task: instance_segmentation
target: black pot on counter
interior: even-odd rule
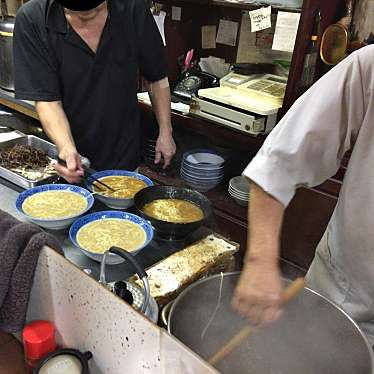
[[[150,222],[160,237],[167,239],[171,239],[176,240],[184,238],[202,226],[212,214],[212,210],[210,202],[204,195],[194,190],[180,187],[164,186],[151,186],[141,190],[134,196],[134,204],[140,215]],[[204,212],[204,218],[201,220],[189,223],[173,223],[160,220],[149,216],[142,211],[143,207],[147,204],[157,199],[172,199],[170,198],[185,200],[196,204]]]

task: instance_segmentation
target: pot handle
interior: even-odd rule
[[[144,300],[141,309],[141,311],[144,315],[149,305],[150,293],[150,289],[147,274],[143,268],[141,267],[132,254],[122,248],[116,247],[114,246],[104,253],[101,263],[100,270],[100,278],[99,282],[105,285],[106,283],[105,273],[106,259],[110,252],[111,253],[118,255],[126,260],[128,260],[135,269],[139,277],[142,281],[144,286]]]
[[[168,329],[168,322],[171,308],[174,302],[174,300],[172,300],[163,307],[161,311],[160,321],[164,328]]]

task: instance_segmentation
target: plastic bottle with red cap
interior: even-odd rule
[[[49,353],[55,351],[57,347],[56,343],[55,334],[55,328],[53,324],[48,321],[41,320],[37,321],[34,321],[26,325],[23,331],[23,340],[25,357],[26,363],[27,373],[31,373],[41,359]]]

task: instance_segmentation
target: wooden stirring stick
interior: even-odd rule
[[[209,364],[214,365],[216,364],[229,354],[242,343],[245,339],[249,337],[253,331],[252,326],[248,325],[243,328],[221,348],[213,355],[208,359]],[[285,304],[298,295],[298,294],[304,287],[305,283],[303,278],[298,278],[290,284],[284,291],[282,297],[282,304]]]

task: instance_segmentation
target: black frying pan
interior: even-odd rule
[[[194,190],[185,188],[168,186],[152,186],[141,190],[134,196],[134,204],[140,215],[147,220],[151,222],[152,225],[161,237],[175,239],[181,239],[199,228],[210,216],[212,212],[210,201],[202,194]],[[204,219],[190,223],[171,223],[153,218],[145,214],[142,209],[145,205],[157,199],[164,199],[166,198],[182,199],[194,203],[201,208],[204,214]]]

